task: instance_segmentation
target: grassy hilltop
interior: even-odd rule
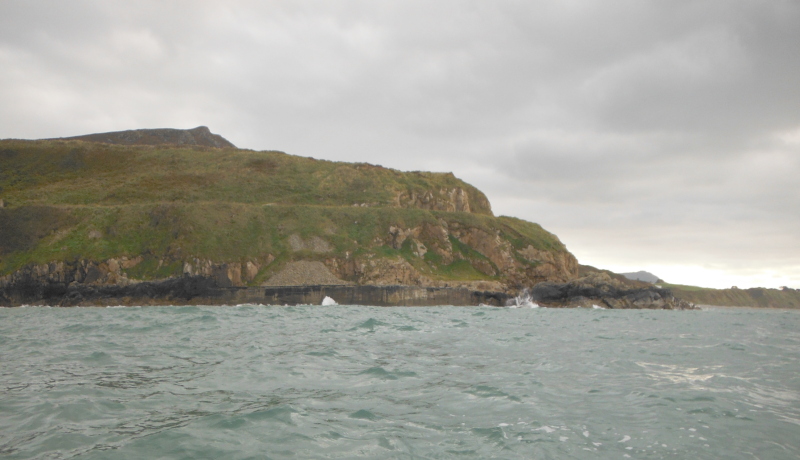
[[[772,308],[800,308],[800,290],[787,288],[779,289],[771,289],[758,287],[745,289],[732,288],[724,289],[718,289],[663,283],[662,284],[673,291],[677,296],[700,305],[725,306],[763,307]]]
[[[260,285],[297,260],[320,262],[342,281],[360,284],[411,284],[430,285],[453,282],[483,282],[502,287],[522,286],[546,279],[565,280],[577,274],[577,263],[561,242],[538,225],[513,218],[494,216],[484,194],[450,174],[397,171],[373,165],[322,161],[278,152],[176,145],[120,145],[80,140],[1,140],[0,145],[0,277],[29,267],[50,265],[51,276],[54,263],[89,263],[130,280],[153,280],[180,276],[186,273],[218,276],[221,269],[233,285]],[[92,282],[118,282],[116,275]]]

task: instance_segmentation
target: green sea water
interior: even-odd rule
[[[796,459],[800,457],[800,311],[741,309],[681,311],[554,309],[511,309],[484,307],[385,308],[344,306],[306,307],[239,306],[235,307],[22,308],[0,309],[0,459],[172,459],[353,458],[444,459],[448,458],[567,459]]]

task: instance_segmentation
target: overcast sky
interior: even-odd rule
[[[715,287],[800,285],[800,1],[616,1],[222,1],[1,1],[0,6],[0,138],[48,138],[138,128],[192,128],[203,124],[240,147],[334,160],[368,162],[402,170],[450,171],[486,192],[496,213],[538,222],[560,238],[582,263],[619,271],[648,270],[670,282]]]

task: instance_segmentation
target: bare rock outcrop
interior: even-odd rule
[[[212,279],[220,286],[227,287],[243,286],[247,285],[255,279],[262,267],[268,265],[275,259],[270,253],[263,262],[254,260],[249,260],[243,263],[237,262],[217,262],[207,259],[201,259],[195,258],[189,261],[184,261],[182,272],[183,276],[200,276]]]
[[[592,273],[592,274],[566,283],[544,282],[535,285],[530,291],[531,300],[542,306],[557,307],[595,307],[614,309],[665,309],[688,310],[695,309],[695,305],[675,297],[670,290],[658,288],[654,286],[642,287],[633,287],[628,284],[612,278],[607,273]]]
[[[434,284],[431,279],[423,275],[403,258],[368,258],[346,259],[334,258],[326,260],[326,265],[340,278],[352,281],[360,285],[397,285],[420,286],[433,286]]]
[[[436,190],[428,190],[420,192],[416,191],[404,191],[399,193],[395,198],[395,206],[406,208],[416,208],[436,211],[459,212],[477,212],[491,215],[491,207],[489,201],[483,194],[477,193],[469,194],[471,193],[461,187],[454,187],[452,188],[443,188]]]

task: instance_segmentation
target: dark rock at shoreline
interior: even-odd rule
[[[537,284],[530,291],[531,300],[542,306],[553,307],[590,307],[597,306],[602,308],[619,309],[673,309],[678,310],[695,309],[694,304],[675,297],[670,290],[654,287],[634,287],[614,279],[607,274],[599,272],[565,283],[545,282]]]
[[[185,276],[166,280],[139,282],[123,285],[94,285],[90,284],[38,281],[31,277],[22,278],[12,285],[3,286],[0,292],[0,306],[12,307],[27,304],[56,306],[159,305],[226,305],[246,303],[277,305],[319,305],[326,296],[333,297],[339,304],[383,306],[424,306],[445,305],[468,306],[487,305],[502,306],[510,296],[501,292],[475,291],[464,288],[454,288],[389,285],[385,286],[323,285],[243,287],[223,286],[216,279],[203,276]]]
[[[280,305],[313,304],[319,305],[327,295],[341,304],[390,306],[463,305],[483,305],[503,306],[515,301],[514,295],[501,291],[489,291],[463,286],[450,287],[394,284],[370,284],[360,285],[328,283],[308,283],[304,285],[270,286],[250,287],[232,284],[229,275],[230,267],[220,266],[206,271],[185,270],[184,276],[152,281],[129,280],[116,272],[119,266],[136,264],[139,260],[110,260],[100,264],[85,260],[28,267],[8,276],[0,277],[0,306],[13,306],[32,304],[62,306],[95,305],[144,305],[199,304],[215,305],[253,303]],[[603,272],[594,272],[581,278],[567,282],[540,282],[529,291],[532,302],[547,307],[594,307],[621,309],[693,309],[694,305],[675,297],[670,290],[632,281],[616,279]]]

